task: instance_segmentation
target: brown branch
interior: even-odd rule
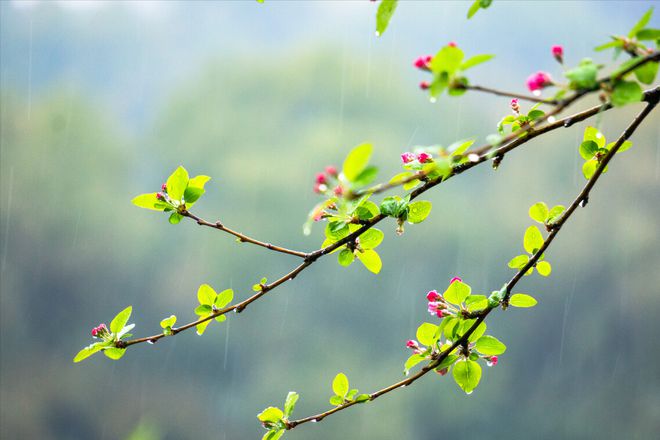
[[[493,88],[476,85],[467,85],[460,87],[466,90],[478,91],[488,93],[499,96],[519,99],[537,103],[543,103],[551,105],[555,105],[559,104],[559,101],[554,99],[548,98],[542,98],[534,96],[520,94],[494,89]]]
[[[605,168],[624,142],[632,135],[641,123],[657,105],[660,98],[660,88],[655,88],[653,94],[649,97],[647,106],[640,112],[617,140],[615,144],[601,162],[593,175],[573,202],[557,222],[553,224],[553,229],[544,242],[543,246],[532,256],[527,264],[517,272],[513,278],[504,286],[505,295],[502,301],[502,306],[506,308],[512,290],[528,270],[533,267],[550,245],[560,230],[562,225],[567,221],[579,206],[584,206],[583,202],[587,201],[590,192],[602,174]],[[468,330],[448,348],[432,356],[430,362],[415,374],[369,395],[369,402],[381,396],[400,388],[410,385],[437,367],[456,349],[467,342],[469,338],[476,329],[496,307],[488,307],[480,311],[474,313],[476,320]],[[302,424],[313,421],[321,421],[326,417],[362,402],[350,401],[322,413],[296,420],[286,422],[286,429],[292,429]]]
[[[306,258],[308,254],[303,252],[293,250],[260,241],[233,230],[225,226],[219,221],[212,223],[205,220],[186,210],[179,213],[180,214],[196,221],[198,225],[205,226],[220,230],[228,233],[238,238],[240,242],[247,242],[278,252],[296,256],[303,258]]]

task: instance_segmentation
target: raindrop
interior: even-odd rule
[[[381,36],[380,35],[380,34],[377,30],[375,33],[376,38],[377,37]]]
[[[478,162],[479,160],[479,155],[475,153],[472,153],[468,155],[468,160],[471,162]]]
[[[435,97],[431,97],[430,100],[431,103],[435,103],[437,102],[437,98]]]
[[[547,121],[550,123],[552,123],[556,122],[556,118],[553,116],[549,116],[551,117],[548,117]]]
[[[537,97],[541,96],[541,92],[540,90],[536,90],[532,92],[533,95]]]
[[[319,422],[319,419],[316,418],[311,420],[312,423],[316,423]]]
[[[151,340],[147,340],[147,343],[151,345],[154,345],[155,343],[155,341],[150,339]]]
[[[405,376],[409,376],[410,372],[409,371],[405,371],[404,374]]]
[[[588,204],[588,198],[586,198],[582,199],[579,203],[579,205],[582,209],[583,208]]]
[[[470,391],[465,393],[468,395],[471,395],[473,392],[474,391]]]

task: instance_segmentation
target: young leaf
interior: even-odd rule
[[[197,188],[204,189],[205,184],[212,179],[208,176],[203,175],[199,175],[189,180],[188,184],[188,188]]]
[[[210,319],[208,320],[196,325],[197,333],[197,334],[201,336],[205,331],[209,324],[210,324],[211,320]]]
[[[276,428],[269,430],[262,438],[262,440],[278,440],[282,437],[285,432],[285,429],[281,429]],[[262,2],[265,0],[256,0]]]
[[[176,324],[176,319],[177,319],[175,315],[171,315],[170,317],[163,319],[160,323],[160,325],[163,329],[174,326],[175,322]]]
[[[111,359],[116,360],[120,359],[125,354],[126,350],[125,348],[120,348],[112,347],[104,350],[103,352],[106,356],[107,357]]]
[[[630,103],[642,101],[643,96],[643,92],[640,85],[636,82],[628,81],[618,81],[614,86],[614,90],[611,96],[611,101],[614,106],[623,106]]]
[[[431,202],[427,201],[417,201],[409,203],[408,221],[413,224],[420,223],[430,214],[432,207]]]
[[[189,178],[188,173],[181,165],[169,176],[166,183],[168,195],[174,200],[181,200],[183,196],[184,192],[188,185]]]
[[[597,159],[594,158],[587,161],[583,164],[582,169],[583,174],[586,179],[590,179],[595,173],[597,169],[599,164]]]
[[[200,304],[209,306],[213,305],[217,295],[215,291],[210,285],[206,284],[202,284],[199,288],[197,294],[198,299]]]
[[[371,249],[375,248],[380,245],[383,240],[384,236],[383,232],[377,229],[372,228],[364,232],[359,238],[359,244],[362,249]]]
[[[201,188],[188,186],[185,190],[183,197],[187,206],[187,207],[191,207],[205,192],[205,190]]]
[[[527,308],[535,306],[538,302],[531,296],[526,294],[522,294],[518,293],[519,294],[513,294],[510,298],[508,303],[512,306],[522,308]]]
[[[542,261],[538,263],[537,262],[536,268],[539,274],[546,277],[550,275],[551,271],[551,264],[546,261]]]
[[[438,74],[444,72],[450,75],[454,74],[460,67],[464,57],[464,53],[460,48],[453,46],[445,46],[438,51],[436,55],[432,58],[430,68],[434,73]]]
[[[633,144],[632,145],[632,141],[626,140],[621,145],[617,151],[617,153],[620,153],[625,151],[631,148]],[[617,143],[615,142],[611,142],[613,143],[608,144],[606,148],[609,150]]]
[[[269,407],[256,416],[261,422],[272,423],[276,423],[280,421],[284,417],[284,413],[279,408],[275,407]]]
[[[417,330],[416,335],[417,338],[420,343],[427,346],[432,346],[437,340],[436,333],[438,329],[438,326],[430,323],[425,322],[420,325]]]
[[[492,336],[487,335],[479,338],[476,342],[476,349],[483,354],[488,355],[500,355],[506,351],[506,346],[496,338]]]
[[[372,145],[370,144],[364,143],[353,148],[346,158],[343,164],[343,175],[351,182],[355,180],[362,171],[366,168],[372,152]]]
[[[357,257],[369,271],[378,274],[382,267],[382,262],[378,254],[373,250],[365,250],[362,252],[358,252]]]
[[[132,306],[128,306],[123,310],[116,315],[110,324],[110,331],[116,334],[120,332],[126,325],[130,317],[132,310]]]
[[[382,0],[378,8],[376,18],[376,35],[381,36],[385,32],[394,13],[397,6],[397,0]]]
[[[146,193],[138,196],[132,199],[132,203],[137,206],[143,208],[158,211],[162,211],[168,207],[169,205],[158,199],[157,196],[158,193]]]
[[[470,58],[461,65],[461,70],[466,70],[477,65],[488,61],[495,57],[493,56],[495,55],[485,54],[480,54],[482,55],[477,55]]]
[[[183,217],[180,213],[174,212],[170,215],[169,219],[169,223],[172,224],[179,224]]]
[[[460,281],[454,281],[446,290],[443,295],[446,300],[451,303],[457,305],[461,304],[470,295],[471,291],[471,287],[468,285]]]
[[[232,289],[226,289],[219,293],[214,300],[214,304],[216,308],[221,309],[228,305],[233,299],[234,293]]]
[[[473,342],[481,338],[487,329],[487,326],[485,322],[481,322],[474,331],[468,338],[468,342]],[[474,323],[471,319],[469,325],[464,327],[462,334],[464,334],[472,325]]]
[[[332,388],[334,393],[341,397],[345,397],[349,390],[349,382],[345,374],[339,372],[335,377],[332,383]]]
[[[488,300],[486,296],[482,295],[470,295],[465,301],[468,311],[474,311],[483,309],[488,306]]]
[[[531,226],[527,228],[524,237],[524,248],[529,254],[533,254],[539,249],[540,249],[544,242],[544,240],[540,231],[536,226]]]
[[[587,141],[589,140],[593,141],[597,144],[598,148],[602,148],[605,146],[606,140],[603,134],[596,128],[592,126],[587,126],[585,130],[583,137],[583,141]],[[591,156],[585,157],[585,160],[591,158]]]
[[[558,219],[561,214],[565,211],[565,207],[561,205],[557,205],[550,209],[547,220],[548,223],[551,223]]]
[[[299,398],[299,397],[298,393],[291,391],[287,394],[287,395],[284,406],[284,411],[283,416],[288,419],[291,415]]]
[[[409,372],[413,367],[426,359],[426,355],[416,354],[412,354],[406,361],[404,367],[404,374]]]
[[[480,0],[475,0],[468,10],[467,18],[469,19],[473,17],[480,8]]]
[[[657,74],[658,70],[659,62],[648,62],[643,65],[639,67],[634,70],[635,75],[639,81],[645,84],[649,85],[653,83]],[[659,34],[656,39],[660,39],[660,30],[656,30]]]
[[[650,20],[653,13],[653,7],[651,7],[633,27],[629,33],[627,37],[631,38],[635,37],[637,33],[641,30],[647,25]]]
[[[100,351],[103,347],[102,343],[98,342],[85,347],[79,351],[72,361],[75,363],[77,363],[83,360]]]
[[[481,368],[479,364],[471,360],[464,360],[456,363],[453,368],[453,376],[456,382],[463,391],[469,394],[478,386],[481,376]]]
[[[511,259],[508,263],[508,267],[515,269],[520,269],[525,266],[528,262],[529,260],[529,256],[527,255],[519,255]]]
[[[529,212],[530,217],[534,220],[542,224],[544,224],[548,217],[549,211],[548,206],[543,202],[538,202],[530,207]]]
[[[338,261],[341,266],[349,266],[353,262],[355,257],[353,252],[348,249],[344,247],[338,255]]]

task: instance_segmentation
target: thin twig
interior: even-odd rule
[[[461,87],[466,90],[478,91],[488,93],[499,96],[520,99],[532,102],[539,103],[544,103],[550,105],[557,105],[559,101],[549,98],[542,98],[534,96],[526,95],[493,89],[493,88],[476,85],[468,85]]]
[[[617,140],[615,144],[601,162],[593,175],[573,202],[556,223],[553,224],[553,229],[546,239],[543,245],[504,287],[506,293],[502,301],[502,306],[507,307],[512,290],[526,272],[534,266],[550,245],[560,230],[562,225],[567,221],[583,201],[587,200],[590,192],[602,174],[605,168],[624,142],[632,135],[641,123],[651,112],[656,106],[660,97],[660,90],[656,88],[646,107],[640,112]],[[469,338],[476,329],[496,307],[488,307],[476,313],[477,319],[468,330],[448,348],[432,356],[430,362],[415,374],[369,395],[369,402],[381,396],[400,388],[408,386],[437,367],[457,348],[467,342]],[[292,429],[302,424],[313,421],[318,422],[331,415],[362,402],[350,401],[324,412],[297,420],[289,421],[286,424],[287,429]]]

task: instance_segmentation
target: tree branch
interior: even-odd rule
[[[488,93],[499,96],[521,99],[524,100],[537,103],[543,103],[551,105],[557,105],[559,101],[549,98],[542,98],[528,95],[524,95],[510,92],[503,91],[487,87],[476,85],[467,85],[462,87],[463,89],[467,90],[478,91]]]
[[[580,193],[558,221],[553,224],[553,229],[546,239],[543,245],[503,288],[506,292],[502,302],[503,309],[507,306],[512,290],[526,272],[533,267],[550,245],[560,230],[562,225],[567,221],[579,206],[587,200],[590,192],[602,174],[605,168],[624,142],[632,135],[641,123],[657,105],[660,98],[660,88],[656,87],[651,95],[645,108],[640,112],[617,140],[615,144],[601,162],[594,174],[588,181]],[[400,388],[410,385],[437,367],[457,348],[467,342],[469,338],[476,329],[496,307],[488,307],[475,313],[476,320],[468,330],[448,348],[432,356],[432,360],[417,373],[369,395],[369,401]],[[362,402],[350,401],[324,412],[297,420],[289,421],[286,425],[289,430],[307,422],[324,420],[324,418]]]

